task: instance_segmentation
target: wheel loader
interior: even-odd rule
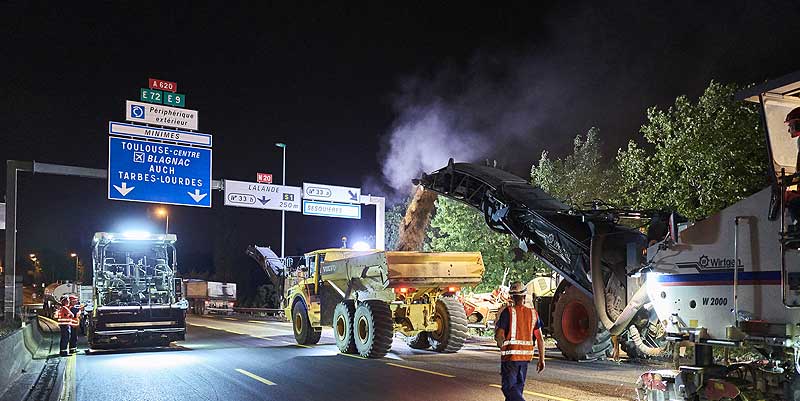
[[[341,352],[371,358],[380,358],[388,353],[395,332],[404,335],[409,346],[416,349],[431,349],[438,352],[451,353],[460,350],[467,336],[467,318],[463,307],[454,296],[462,287],[480,284],[484,270],[482,255],[478,252],[451,252],[437,253],[394,251],[358,251],[341,248],[317,250],[295,258],[280,259],[268,248],[250,246],[247,253],[259,262],[274,282],[283,279],[283,308],[292,325],[297,344],[305,345],[318,343],[323,326],[332,326],[337,346]]]

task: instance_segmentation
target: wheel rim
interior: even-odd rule
[[[338,338],[341,339],[345,337],[346,335],[346,324],[345,320],[343,316],[339,316],[337,319],[336,326],[336,333]]]
[[[359,320],[358,323],[358,335],[361,342],[364,343],[367,341],[368,335],[368,326],[369,326],[368,322],[366,318],[362,316]]]
[[[295,332],[297,333],[301,333],[303,324],[302,321],[302,317],[301,313],[298,312],[295,317],[294,320],[294,324]]]
[[[446,333],[447,329],[447,321],[438,310],[434,315],[434,320],[437,324],[437,329],[429,334],[436,340],[440,340],[444,337],[444,333]]]
[[[562,332],[565,338],[571,343],[576,344],[580,344],[587,340],[593,334],[590,325],[590,316],[588,311],[584,305],[577,301],[572,301],[565,306],[562,316],[561,323]]]

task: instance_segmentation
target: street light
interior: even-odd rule
[[[278,142],[280,143],[275,143],[275,147],[276,146],[283,149],[283,160],[282,177],[282,181],[281,185],[286,185],[286,152],[287,144]],[[281,258],[284,258],[285,240],[285,212],[283,209],[281,212]]]
[[[73,252],[73,253],[70,254],[70,257],[75,258],[75,282],[76,284],[79,280],[79,267],[78,269],[79,262],[79,258],[78,254]]]
[[[42,274],[40,261],[38,260],[36,254],[32,253],[28,255],[33,264],[35,278],[37,274]]]
[[[167,209],[162,207],[156,210],[156,214],[159,216],[167,218],[166,219],[165,235],[166,234],[168,234],[169,228],[169,215]]]

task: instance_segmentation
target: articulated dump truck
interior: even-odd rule
[[[430,349],[440,352],[456,352],[462,347],[467,335],[467,318],[463,307],[454,296],[461,287],[478,285],[485,270],[480,252],[459,252],[437,253],[386,251],[357,251],[346,249],[329,249],[314,251],[291,261],[278,259],[268,248],[250,247],[247,252],[267,270],[272,270],[270,277],[284,277],[283,306],[293,325],[294,336],[298,344],[315,344],[320,340],[322,326],[332,326],[338,348],[344,353],[358,354],[363,357],[378,358],[388,354],[395,331],[403,334],[413,349]]]

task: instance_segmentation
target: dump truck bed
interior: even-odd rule
[[[394,251],[385,251],[322,263],[321,271],[322,279],[334,283],[340,288],[345,288],[354,281],[362,285],[377,288],[411,287],[418,288],[436,288],[444,286],[467,286],[476,285],[481,282],[484,267],[481,252],[445,252],[437,253]]]

